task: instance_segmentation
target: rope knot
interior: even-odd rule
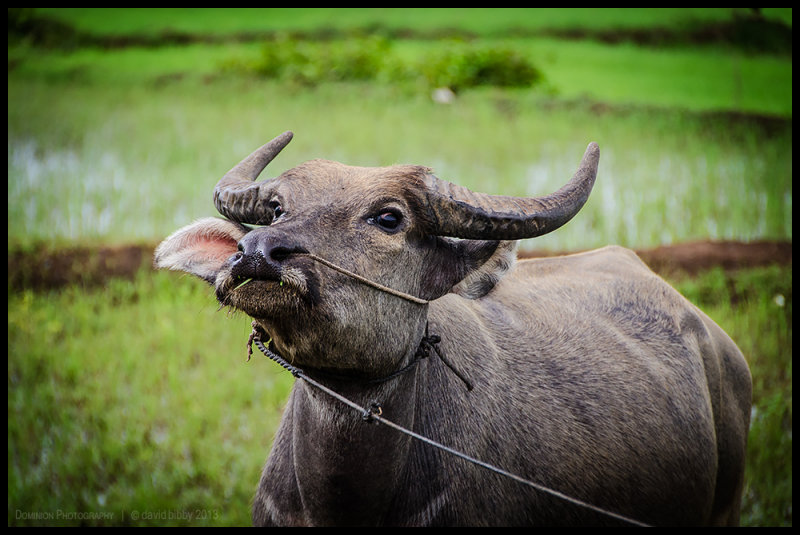
[[[373,402],[368,409],[364,410],[362,414],[362,420],[368,423],[372,423],[376,422],[374,416],[380,417],[382,414],[382,408],[380,404],[376,402]]]
[[[439,353],[439,349],[435,346],[441,342],[441,337],[435,334],[431,335],[426,335],[421,340],[416,352],[415,358],[420,359],[429,357],[432,351]]]
[[[465,385],[468,391],[473,391],[473,386],[470,380],[453,366],[443,354],[440,347],[438,345],[441,341],[441,337],[436,334],[428,334],[428,326],[426,323],[425,332],[425,336],[422,337],[415,356],[418,359],[428,358],[433,350],[439,358]]]
[[[256,321],[251,321],[251,327],[252,329],[249,335],[247,343],[247,361],[250,362],[252,355],[252,346],[255,341],[260,340],[262,335],[264,333],[260,326],[258,325]]]

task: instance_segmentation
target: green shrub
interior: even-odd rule
[[[266,77],[284,80],[307,85],[315,85],[326,82],[351,81],[361,81],[373,79],[384,69],[383,62],[389,47],[389,42],[380,37],[320,42],[313,42],[281,37],[269,42],[263,46],[259,59],[249,65],[253,72]]]
[[[420,65],[420,71],[428,85],[432,87],[448,87],[456,91],[468,88],[482,86],[511,87],[529,87],[541,81],[542,73],[519,53],[510,49],[462,45],[442,51]]]
[[[448,87],[457,90],[480,86],[513,87],[529,87],[542,80],[541,72],[521,54],[511,49],[467,44],[459,44],[436,50],[433,55],[418,59],[408,59],[394,53],[390,40],[379,36],[362,37],[342,40],[320,41],[301,40],[283,36],[270,41],[263,46],[260,56],[248,64],[240,64],[239,68],[265,77],[312,86],[327,82],[358,81],[387,81],[393,83],[422,83],[430,87]]]

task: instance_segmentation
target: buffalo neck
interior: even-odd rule
[[[411,439],[384,425],[366,422],[358,412],[304,381],[297,381],[289,401],[292,420],[292,437],[293,461],[303,507],[311,525],[378,525],[387,513],[409,456]],[[414,428],[417,385],[421,368],[417,367],[392,379],[373,386],[366,386],[344,380],[332,380],[325,385],[363,407],[379,404],[383,415],[394,422],[408,428]]]

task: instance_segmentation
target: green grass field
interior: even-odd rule
[[[9,29],[8,118],[8,249],[12,250],[157,241],[196,218],[215,214],[210,194],[218,178],[248,152],[284,130],[294,130],[295,139],[266,172],[276,174],[307,159],[322,157],[356,165],[421,164],[432,166],[438,175],[476,190],[511,195],[549,193],[570,177],[589,141],[601,146],[600,172],[593,196],[579,216],[558,232],[524,244],[525,248],[575,250],[615,243],[638,248],[701,239],[792,240],[792,56],[763,35],[743,37],[741,32],[699,42],[700,29],[748,17],[743,9],[513,10],[321,9],[240,10],[48,9],[9,15],[25,31]],[[248,525],[250,503],[292,378],[262,358],[245,361],[249,319],[219,311],[209,288],[194,279],[143,269],[134,281],[114,279],[101,287],[72,286],[48,293],[8,288],[8,525]],[[673,279],[677,287],[720,323],[747,355],[754,376],[755,404],[742,524],[754,526],[792,525],[792,274],[790,266]],[[386,43],[384,67],[418,65],[454,44],[512,49],[541,70],[543,82],[528,88],[477,87],[460,91],[452,104],[435,103],[419,77],[387,75],[366,81],[316,82],[311,76],[266,78],[249,69],[288,33],[322,59],[330,43],[362,38],[371,28]],[[762,10],[767,21],[779,21],[792,35],[790,10]]]

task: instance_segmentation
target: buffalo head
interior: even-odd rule
[[[515,241],[551,232],[570,220],[586,202],[595,180],[599,156],[597,144],[590,144],[575,175],[557,192],[542,197],[524,198],[478,194],[436,177],[429,168],[410,165],[373,168],[349,166],[326,160],[310,160],[269,180],[255,180],[292,138],[288,131],[258,149],[226,173],[214,189],[214,203],[225,219],[203,219],[176,232],[161,244],[156,252],[156,266],[190,272],[213,284],[220,304],[248,313],[272,337],[276,348],[299,365],[370,376],[396,369],[417,345],[424,327],[427,307],[377,290],[314,260],[313,255],[391,288],[429,302],[453,291],[472,299],[486,294],[515,259]]]

